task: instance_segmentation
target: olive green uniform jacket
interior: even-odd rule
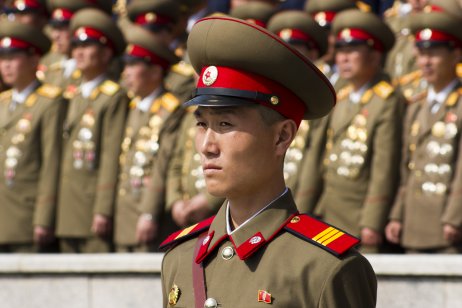
[[[12,97],[12,89],[0,94],[0,244],[17,243],[33,243],[33,226],[54,227],[58,185],[62,126],[66,110],[66,101],[62,99],[60,88],[48,85],[39,85],[37,89],[29,95],[25,102],[17,105],[13,112],[9,110]]]
[[[462,227],[462,159],[461,142],[462,120],[462,89],[460,81],[458,86],[449,94],[445,102],[435,114],[430,113],[426,96],[410,105],[407,112],[403,135],[403,157],[401,167],[401,186],[389,218],[402,222],[402,235],[401,242],[402,246],[408,249],[422,249],[445,248],[452,245],[443,238],[443,224],[449,224],[459,228]]]
[[[318,128],[322,130],[319,134],[325,134],[325,144],[318,141],[318,145],[324,149],[309,148],[311,152],[307,154],[311,165],[320,162],[321,158],[317,155],[322,154],[324,164],[321,181],[310,182],[311,187],[306,186],[305,190],[315,192],[323,191],[316,206],[315,214],[323,218],[326,222],[331,223],[358,237],[362,228],[367,227],[379,232],[384,230],[397,187],[398,180],[401,142],[400,142],[402,119],[405,105],[402,96],[391,86],[383,75],[378,75],[369,85],[358,103],[350,102],[351,85],[338,91],[338,103],[328,119]],[[318,175],[313,175],[314,179],[319,179]],[[319,172],[319,168],[311,171]]]
[[[196,84],[195,73],[194,69],[190,63],[188,57],[184,56],[182,60],[178,63],[172,66],[169,72],[166,77],[165,82],[166,89],[171,92],[180,99],[181,102],[185,102],[192,98],[193,91],[196,89]]]
[[[268,303],[273,307],[304,307],[343,307],[367,308],[375,307],[377,282],[373,271],[367,260],[353,249],[348,249],[358,241],[354,238],[306,215],[299,215],[289,191],[283,195],[256,217],[229,235],[226,231],[226,205],[222,206],[216,217],[205,221],[207,236],[199,242],[200,248],[194,254],[197,238],[194,228],[201,228],[201,223],[171,236],[167,241],[178,242],[177,246],[167,252],[162,263],[162,286],[164,307],[194,307],[194,297],[192,271],[193,262],[201,262],[204,267],[207,298],[214,298],[222,308],[247,307],[265,307]],[[330,243],[319,238],[328,233],[332,231],[325,239],[330,238]],[[175,286],[179,295],[175,297]]]
[[[60,189],[57,219],[57,234],[62,237],[86,238],[91,236],[91,226],[94,214],[101,214],[109,217],[113,217],[118,171],[118,164],[126,117],[128,110],[128,98],[119,85],[109,80],[104,80],[96,87],[88,98],[84,98],[77,90],[70,102],[69,111],[64,126],[64,138],[62,168],[60,180]]]
[[[211,212],[217,212],[224,199],[214,197],[207,193],[205,181],[202,168],[200,161],[200,155],[197,151],[195,145],[196,125],[196,120],[192,112],[193,108],[189,108],[187,113],[180,128],[179,136],[177,144],[173,154],[172,160],[168,170],[167,185],[166,208],[166,212],[171,212],[171,208],[174,203],[179,200],[188,200],[201,193],[205,194],[209,202]]]
[[[132,100],[125,130],[125,135],[122,145],[122,152],[120,156],[120,169],[117,199],[116,204],[115,229],[115,244],[120,245],[137,246],[137,241],[135,232],[138,219],[142,213],[151,214],[159,224],[163,224],[159,216],[162,212],[156,209],[163,209],[165,202],[165,193],[159,192],[163,197],[157,199],[158,204],[147,204],[147,208],[141,206],[146,204],[143,200],[146,188],[151,185],[151,180],[155,181],[156,186],[165,186],[166,167],[156,166],[159,164],[168,165],[177,139],[179,125],[184,114],[178,99],[170,93],[162,91],[154,100],[149,111],[144,112],[136,108],[137,99]],[[152,170],[163,168],[163,175],[154,179]]]

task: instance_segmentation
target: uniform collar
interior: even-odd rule
[[[88,98],[91,94],[94,89],[101,83],[103,82],[106,77],[105,74],[102,74],[92,80],[84,82],[83,81],[80,87],[82,95],[84,98]]]
[[[20,104],[24,103],[28,96],[39,86],[39,82],[36,80],[35,80],[31,83],[25,88],[20,92],[19,92],[15,89],[12,90],[12,101],[13,101],[18,104]]]
[[[361,88],[356,91],[351,92],[349,95],[350,101],[355,104],[359,103],[365,91],[369,88],[370,88],[370,83],[368,82],[361,87]]]
[[[142,99],[137,103],[136,108],[144,112],[146,112],[150,110],[151,106],[154,101],[159,95],[161,92],[161,87],[158,87],[147,96]]]
[[[432,85],[428,91],[427,98],[427,102],[433,106],[432,109],[435,108],[437,111],[441,105],[445,102],[449,94],[455,89],[459,82],[459,80],[455,79],[447,85],[444,89],[439,92],[435,92],[435,91]]]
[[[271,203],[255,216],[237,229],[232,234],[228,235],[227,228],[226,206],[222,206],[213,221],[196,257],[196,262],[200,263],[224,241],[229,238],[230,242],[232,243],[237,254],[241,260],[245,260],[272,240],[280,231],[298,212],[289,189],[284,193]]]

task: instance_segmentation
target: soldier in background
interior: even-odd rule
[[[428,0],[413,0],[406,3],[401,1],[395,1],[394,5],[384,13],[384,16],[386,21],[392,29],[396,36],[396,43],[394,47],[388,54],[385,64],[385,71],[390,74],[394,85],[399,85],[404,86],[411,81],[409,81],[411,74],[417,69],[415,61],[414,39],[409,28],[410,19],[412,15],[422,11],[428,2]],[[415,76],[410,79],[415,80]]]
[[[462,176],[461,151],[462,111],[462,84],[456,73],[456,66],[460,60],[462,49],[462,20],[444,12],[440,6],[432,5],[431,11],[414,15],[411,21],[411,29],[415,36],[415,44],[417,48],[417,62],[423,77],[429,85],[423,95],[409,106],[405,121],[403,140],[403,153],[400,189],[394,204],[386,230],[387,238],[392,242],[401,244],[408,253],[460,253],[462,249],[462,202],[461,198]]]
[[[275,14],[270,20],[268,24],[268,29],[277,35],[284,41],[289,44],[314,63],[326,53],[328,47],[327,34],[311,16],[307,13],[302,11],[286,11]],[[295,197],[298,195],[298,190],[304,183],[299,181],[300,169],[303,165],[305,154],[309,147],[311,142],[310,137],[311,133],[309,129],[318,124],[320,120],[307,121],[303,120],[300,125],[296,137],[287,151],[284,162],[284,177],[286,184],[291,190]]]
[[[60,89],[51,85],[41,84],[36,78],[36,72],[40,57],[48,51],[51,45],[49,40],[38,28],[20,23],[3,21],[0,25],[0,72],[3,79],[13,89],[0,93],[0,175],[0,252],[14,252],[18,253],[46,251],[49,244],[53,242],[56,204],[57,200],[62,126],[67,104],[62,98]]]
[[[159,229],[163,229],[168,222],[162,219],[165,199],[159,198],[159,203],[149,202],[142,202],[146,196],[146,190],[152,186],[156,188],[150,190],[164,195],[157,187],[165,187],[166,171],[162,176],[151,181],[153,169],[166,168],[157,164],[168,165],[176,142],[178,129],[184,112],[178,99],[164,89],[163,83],[164,77],[170,66],[179,60],[161,41],[146,30],[137,26],[132,26],[127,29],[128,46],[124,56],[125,64],[123,75],[125,85],[135,96],[130,103],[130,109],[127,121],[120,159],[120,169],[115,221],[115,243],[117,252],[142,252],[155,251],[161,241],[155,242]]]
[[[64,145],[57,222],[57,234],[61,240],[61,248],[63,252],[107,252],[111,250],[112,238],[112,223],[116,193],[118,169],[118,161],[128,107],[128,98],[119,85],[108,78],[108,65],[114,57],[124,53],[125,43],[122,33],[110,17],[102,11],[95,9],[82,9],[73,16],[70,26],[72,33],[72,56],[76,59],[77,67],[82,73],[82,83],[71,94],[69,111],[64,124]]]
[[[248,22],[256,24],[266,29],[268,21],[275,12],[275,7],[271,4],[264,1],[250,1],[250,2],[242,4],[231,9],[229,15],[235,18],[243,19]]]
[[[112,6],[111,1],[105,0],[96,1],[91,3],[85,0],[48,0],[48,9],[51,15],[48,23],[50,27],[50,37],[52,41],[54,49],[54,55],[48,57],[46,65],[42,65],[42,81],[56,85],[65,90],[69,84],[79,85],[81,76],[81,72],[77,70],[75,60],[71,56],[71,33],[69,28],[69,24],[72,17],[78,10],[88,7],[94,7],[99,8],[110,14]]]
[[[384,229],[396,188],[398,178],[401,125],[404,104],[400,94],[390,85],[388,77],[382,73],[382,61],[385,54],[393,46],[394,36],[390,28],[375,15],[357,10],[349,10],[336,15],[333,26],[333,32],[336,36],[336,61],[341,77],[347,80],[348,84],[337,92],[338,103],[323,126],[319,127],[324,131],[324,142],[318,144],[326,150],[315,149],[307,154],[307,160],[320,161],[319,152],[325,160],[321,183],[309,183],[312,187],[304,183],[304,189],[321,194],[316,206],[315,213],[327,221],[361,238],[363,252],[377,252],[382,240]],[[303,206],[314,207],[311,203]]]
[[[10,5],[6,5],[6,9],[7,13],[12,15],[14,20],[20,23],[28,24],[38,28],[38,29],[43,30],[47,23],[48,19],[48,13],[46,4],[46,0],[14,0]]]
[[[337,90],[345,84],[339,79],[339,75],[335,64],[335,35],[330,32],[332,23],[336,15],[343,10],[356,8],[354,1],[346,0],[310,0],[305,4],[305,9],[313,18],[328,34],[328,50],[317,63],[318,68],[327,76],[336,90]]]

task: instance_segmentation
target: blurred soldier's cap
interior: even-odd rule
[[[356,8],[355,1],[349,0],[309,0],[305,5],[305,9],[315,20],[319,25],[323,27],[330,28],[331,25],[336,15],[341,11],[349,9]]]
[[[254,2],[249,2],[238,6],[232,9],[229,14],[232,17],[242,19],[250,23],[258,25],[265,28],[267,23],[274,13],[274,6],[268,3],[256,1],[252,1]]]
[[[273,16],[268,23],[268,29],[279,36],[281,39],[290,44],[303,44],[312,49],[318,50],[321,57],[327,50],[328,40],[326,31],[323,30],[320,25],[305,12],[299,11],[284,11]]]
[[[241,20],[228,17],[210,17],[199,20],[191,30],[188,40],[188,51],[191,62],[199,77],[196,90],[192,99],[184,104],[188,106],[194,105],[207,106],[229,106],[259,104],[276,111],[287,118],[293,119],[298,125],[302,119],[310,119],[319,118],[327,114],[335,106],[336,94],[327,78],[305,57],[272,33],[261,27]]]
[[[178,1],[166,0],[133,0],[127,7],[127,13],[130,20],[134,23],[144,27],[151,31],[156,32],[165,29],[171,29],[180,17],[180,4]]]
[[[69,25],[71,19],[74,14],[80,9],[92,7],[100,9],[108,14],[112,14],[112,0],[48,0],[48,9],[50,12],[51,18],[50,16],[49,23],[53,26],[62,26]]]
[[[424,8],[424,12],[430,12],[435,9],[432,8],[438,8],[442,10],[448,14],[453,16],[457,18],[461,18],[462,20],[462,2],[455,0],[430,0],[429,5]]]
[[[411,16],[411,23],[410,27],[415,37],[415,46],[422,48],[428,48],[434,46],[447,46],[453,48],[462,48],[462,20],[445,12],[443,8],[437,5],[430,5],[425,7],[423,12],[415,14]]]
[[[2,21],[0,24],[0,54],[6,54],[20,51],[24,51],[32,54],[43,55],[49,51],[51,43],[47,36],[38,28],[27,24],[9,21]]]
[[[168,70],[171,65],[179,61],[179,59],[163,42],[142,27],[133,25],[127,28],[125,32],[128,44],[124,56],[124,62],[129,63],[136,61],[142,61],[148,64],[161,66],[164,70]]]
[[[124,52],[126,45],[123,35],[121,31],[111,17],[99,9],[87,8],[78,11],[71,19],[70,27],[72,34],[72,44],[91,43],[97,43],[110,48],[114,51],[115,55],[119,55]]]
[[[393,46],[395,42],[395,35],[386,23],[381,20],[378,16],[372,13],[365,12],[355,9],[351,9],[339,13],[334,20],[332,27],[332,32],[336,37],[336,46],[339,47],[349,45],[356,45],[365,44],[376,50],[385,53],[389,51]]]
[[[17,14],[34,13],[47,16],[46,0],[14,0],[11,4],[7,5],[5,11],[8,13]]]

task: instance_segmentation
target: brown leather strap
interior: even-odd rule
[[[198,264],[195,261],[197,255],[204,239],[207,235],[207,231],[200,236],[198,238],[195,246],[192,263],[192,269],[193,285],[195,301],[195,308],[203,308],[206,298],[206,290],[204,270],[202,263]]]

